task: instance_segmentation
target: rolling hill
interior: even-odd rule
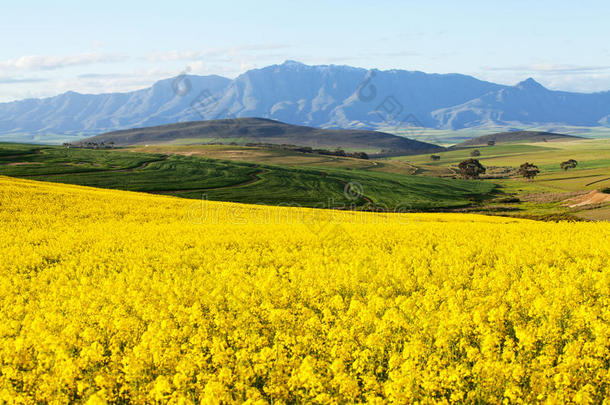
[[[342,148],[346,149],[371,152],[392,151],[406,154],[425,153],[443,150],[443,147],[381,132],[362,130],[334,130],[292,125],[272,120],[260,118],[238,118],[217,120],[189,122],[111,132],[88,138],[82,142],[113,143],[118,146],[171,143],[184,144],[233,143],[241,144],[252,143],[286,144],[327,149]]]
[[[251,162],[209,159],[191,155],[140,153],[118,150],[85,149],[35,145],[0,143],[0,178],[7,176],[52,182],[104,188],[146,192],[200,200],[230,201],[254,204],[298,206],[324,208],[403,211],[401,210],[438,210],[471,206],[479,201],[490,198],[496,187],[491,183],[407,175],[344,167],[310,167],[295,165],[280,165]]]
[[[571,140],[584,139],[580,137],[541,131],[512,131],[510,132],[505,132],[497,133],[476,137],[463,142],[456,145],[456,147],[465,147],[486,145],[491,141],[497,143],[495,144],[517,142],[542,142],[562,140]]]

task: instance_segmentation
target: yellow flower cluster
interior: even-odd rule
[[[0,177],[0,403],[352,403],[367,402],[378,403],[601,403],[610,393],[610,225],[606,223],[549,223],[462,214],[382,214],[239,205],[54,184]]]

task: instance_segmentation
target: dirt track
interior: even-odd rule
[[[570,207],[581,207],[587,205],[597,204],[601,204],[610,202],[610,194],[602,193],[596,190],[582,196],[577,197],[566,200],[567,205]]]

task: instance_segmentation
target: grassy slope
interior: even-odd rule
[[[533,182],[518,178],[509,178],[485,180],[499,185],[503,192],[519,196],[524,202],[507,206],[500,204],[492,205],[489,209],[507,214],[528,215],[554,215],[568,212],[587,219],[607,219],[607,208],[585,207],[569,210],[562,201],[571,192],[585,192],[610,186],[610,140],[606,139],[597,140],[585,140],[528,144],[504,144],[491,147],[477,147],[481,152],[479,159],[487,168],[500,167],[508,167],[515,168],[526,161],[536,164],[542,171]],[[461,149],[440,153],[441,160],[432,162],[428,154],[396,158],[392,160],[406,162],[417,167],[419,173],[432,176],[451,176],[455,173],[449,168],[470,157],[470,152],[474,149]],[[559,168],[559,163],[568,159],[576,159],[579,163],[578,167],[565,172]],[[546,197],[538,197],[542,193]]]
[[[561,201],[566,193],[592,190],[610,186],[610,139],[528,144],[518,143],[479,147],[481,162],[489,168],[516,167],[526,161],[536,163],[542,172],[533,182],[517,178],[490,179],[479,182],[457,181],[447,178],[456,175],[450,168],[470,156],[471,149],[461,149],[438,153],[441,161],[432,162],[427,154],[386,159],[366,160],[301,153],[286,150],[224,145],[204,145],[194,146],[160,145],[131,148],[129,153],[114,151],[67,150],[59,148],[45,148],[36,154],[37,146],[9,144],[0,145],[0,156],[26,153],[17,159],[4,158],[0,160],[39,163],[35,165],[15,166],[0,165],[0,174],[23,175],[38,173],[91,172],[59,176],[31,177],[45,180],[142,191],[185,190],[171,193],[182,197],[232,201],[268,204],[292,204],[323,207],[367,206],[371,205],[425,210],[465,206],[488,195],[496,184],[507,194],[518,195],[523,201],[517,204],[487,203],[483,212],[497,212],[512,215],[555,215],[568,211]],[[586,207],[574,214],[587,218],[606,219],[606,208]],[[578,169],[562,172],[558,163],[571,158],[579,160]],[[353,182],[364,195],[362,199],[345,193],[345,183]],[[540,193],[553,198],[537,198]],[[415,172],[421,176],[409,176]]]
[[[68,149],[57,147],[39,147],[11,145],[0,145],[0,151],[5,157],[0,157],[0,175],[4,175],[64,183],[138,191],[162,192],[189,198],[200,198],[204,194],[208,199],[241,202],[271,204],[291,204],[314,207],[342,207],[353,206],[363,208],[373,205],[393,209],[437,209],[469,205],[474,200],[485,198],[494,188],[493,184],[481,182],[471,182],[370,171],[363,168],[342,169],[342,162],[336,166],[328,165],[325,169],[294,166],[290,167],[283,166],[202,158],[196,156],[168,155],[101,150]],[[346,193],[346,183],[352,183],[353,190],[359,191],[363,195]]]
[[[512,143],[516,142],[523,143],[532,143],[560,141],[571,141],[581,139],[583,139],[572,135],[567,135],[544,131],[512,131],[495,133],[484,135],[467,140],[455,146],[460,147],[487,146],[491,140],[497,144],[506,143]]]
[[[517,167],[526,161],[536,164],[542,171],[540,179],[553,175],[568,178],[576,175],[593,176],[597,173],[601,175],[608,172],[610,167],[610,140],[584,140],[583,141],[553,142],[546,144],[505,144],[494,146],[488,146],[475,148],[481,152],[481,156],[477,157],[484,166],[491,167]],[[441,175],[451,174],[448,167],[457,165],[461,161],[470,157],[471,152],[474,148],[469,149],[460,149],[437,153],[442,158],[438,161],[432,162],[428,154],[422,155],[394,158],[393,160],[406,162],[419,167],[424,174]],[[576,159],[580,163],[576,170],[571,170],[566,173],[561,171],[559,163],[569,159]],[[585,173],[584,170],[600,169],[595,173]]]
[[[533,182],[512,178],[485,180],[487,183],[498,184],[505,193],[521,196],[542,193],[558,194],[598,189],[604,186],[610,186],[610,141],[601,139],[529,144],[525,143],[502,144],[491,147],[486,146],[477,148],[483,153],[480,159],[491,171],[500,171],[507,167],[515,168],[525,161],[530,161],[538,165],[543,172]],[[430,160],[429,154],[372,160],[363,160],[315,155],[306,155],[288,151],[241,147],[237,146],[216,146],[180,147],[162,145],[151,149],[159,153],[181,153],[251,162],[261,162],[301,168],[305,167],[325,170],[336,169],[354,170],[360,174],[382,172],[407,175],[416,172],[424,177],[452,177],[456,174],[450,167],[469,157],[472,149],[461,149],[438,153],[442,158],[436,163]],[[489,210],[509,214],[543,215],[561,213],[567,211],[558,198],[553,202],[528,201],[503,207],[502,204],[492,204]],[[579,163],[578,169],[565,172],[561,171],[558,163],[571,158],[577,159]],[[591,214],[603,219],[603,211],[599,209],[599,214]],[[152,150],[149,148],[137,148],[133,151]],[[366,188],[373,189],[376,184],[368,184]]]
[[[382,131],[419,140],[423,142],[428,142],[446,146],[454,145],[468,139],[493,133],[515,130],[515,127],[496,126],[498,127],[479,127],[456,130],[446,129],[416,128],[415,130],[411,128],[398,128],[394,127],[378,128]],[[560,126],[542,126],[520,127],[517,129],[536,131],[546,131],[589,138],[610,138],[610,127],[605,127],[601,126],[595,127]]]
[[[488,195],[495,188],[492,184],[481,182],[470,182],[419,176],[405,176],[386,173],[378,173],[361,171],[333,170],[322,171],[301,169],[287,169],[279,170],[275,167],[267,166],[269,171],[260,175],[261,181],[236,188],[227,188],[194,192],[176,193],[176,195],[191,198],[201,198],[204,194],[207,199],[278,205],[285,204],[295,204],[306,206],[333,208],[346,208],[366,205],[368,200],[377,207],[393,210],[431,210],[466,206]],[[346,193],[346,182],[362,195]]]
[[[221,145],[195,145],[187,146],[165,145],[151,145],[147,147],[132,147],[126,150],[141,153],[174,154],[180,154],[188,156],[198,156],[208,158],[244,162],[285,166],[297,168],[309,168],[332,169],[337,168],[350,169],[362,169],[374,171],[407,175],[415,173],[415,167],[403,161],[386,159],[382,160],[369,160],[317,154],[307,154],[288,150],[241,146]]]

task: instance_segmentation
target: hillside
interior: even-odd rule
[[[396,174],[349,168],[327,166],[314,168],[211,159],[191,156],[126,152],[119,150],[99,150],[16,144],[0,144],[0,175],[86,186],[163,194],[200,200],[204,194],[206,199],[256,204],[335,208],[374,209],[381,206],[391,210],[398,209],[436,210],[470,206],[478,201],[488,198],[496,187],[489,183]],[[348,159],[360,163],[358,159]]]
[[[463,147],[487,145],[491,140],[497,144],[515,142],[541,142],[563,140],[572,140],[583,139],[582,137],[539,131],[513,131],[490,134],[473,138],[456,145],[456,147]]]
[[[95,136],[82,141],[89,142],[108,143],[112,141],[118,146],[171,143],[186,144],[227,143],[233,142],[238,144],[255,143],[287,144],[327,149],[342,148],[363,151],[380,152],[384,150],[405,153],[423,153],[443,150],[444,148],[431,144],[417,141],[381,132],[362,130],[334,130],[292,125],[267,119],[257,118],[237,118],[206,121],[198,121],[118,131]]]

